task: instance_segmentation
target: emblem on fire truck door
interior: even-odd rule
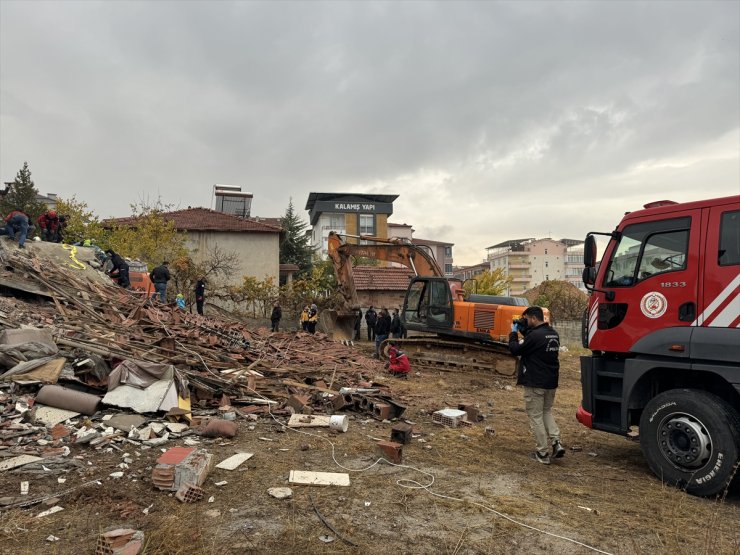
[[[649,292],[643,296],[640,302],[640,307],[643,314],[649,318],[659,318],[666,312],[668,305],[666,297],[659,292]]]

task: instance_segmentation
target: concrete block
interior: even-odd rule
[[[408,424],[404,423],[398,423],[393,426],[391,430],[391,441],[402,444],[409,444],[412,439],[412,426]]]
[[[395,464],[401,464],[402,460],[402,452],[403,446],[402,444],[390,441],[381,441],[377,443],[377,446],[386,458],[391,462]]]

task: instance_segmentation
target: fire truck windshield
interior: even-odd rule
[[[613,252],[608,266],[603,285],[607,287],[628,287],[655,275],[685,269],[689,234],[690,218],[677,218],[668,220],[627,225],[622,231],[619,242]]]

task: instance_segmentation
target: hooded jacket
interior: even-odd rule
[[[532,388],[553,389],[558,388],[559,370],[559,362],[558,357],[560,345],[558,333],[547,324],[543,323],[527,332],[522,343],[519,343],[517,332],[512,332],[509,336],[509,350],[514,355],[522,357],[518,369],[517,384]]]

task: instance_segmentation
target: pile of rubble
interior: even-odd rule
[[[370,377],[383,370],[380,362],[347,345],[337,344],[321,333],[277,333],[251,328],[237,319],[206,317],[186,312],[120,288],[89,264],[65,264],[41,257],[32,247],[23,251],[8,248],[0,241],[0,417],[0,471],[29,472],[67,471],[81,462],[68,454],[76,445],[99,449],[152,448],[178,438],[187,446],[197,446],[199,437],[234,437],[237,419],[255,420],[262,415],[332,415],[345,410],[359,411],[380,420],[399,416],[405,408],[393,400],[387,387],[373,383]]]

